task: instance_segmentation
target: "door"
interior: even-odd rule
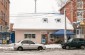
[[[79,39],[73,39],[71,43],[71,47],[77,47],[78,45],[78,43]]]
[[[28,40],[23,40],[21,43],[21,44],[24,50],[25,49],[29,49],[29,47]]]
[[[46,34],[42,34],[41,41],[42,44],[46,44]]]
[[[29,45],[28,48],[31,49],[37,49],[39,47],[32,41],[28,41]]]
[[[80,29],[76,29],[76,37],[79,38],[80,38],[81,34],[80,33]]]

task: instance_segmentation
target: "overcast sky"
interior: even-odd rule
[[[15,16],[19,14],[23,14],[26,13],[24,14],[29,13],[34,13],[35,9],[35,2],[34,1],[36,0],[10,0],[10,18],[10,22],[13,23],[15,18],[18,18],[16,17],[11,17],[11,16]],[[37,0],[37,13],[58,13],[60,8],[59,7],[57,3],[57,1],[60,1],[58,0]]]
[[[12,15],[13,14],[26,13],[34,13],[35,9],[34,10],[35,6],[35,2],[34,1],[36,0],[10,0],[10,14]],[[59,8],[57,4],[57,0],[37,0],[37,13],[54,13],[58,12]]]

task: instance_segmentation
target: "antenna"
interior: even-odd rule
[[[35,1],[35,14],[36,12],[36,4],[37,0],[33,0]]]

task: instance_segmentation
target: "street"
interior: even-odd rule
[[[60,49],[48,49],[44,50],[40,50],[42,51],[34,50],[28,50],[20,51],[8,50],[0,50],[0,55],[85,55],[85,50],[77,49],[68,50]]]

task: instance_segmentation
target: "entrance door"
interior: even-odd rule
[[[81,35],[80,30],[81,29],[76,29],[76,37],[79,38],[80,38]]]
[[[42,44],[46,44],[46,34],[42,34],[41,38],[41,42]]]

